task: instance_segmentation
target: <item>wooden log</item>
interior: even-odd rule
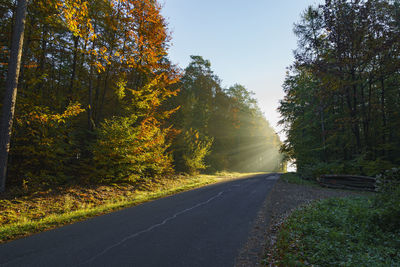
[[[336,188],[349,189],[358,190],[371,191],[375,191],[376,185],[375,187],[376,180],[375,178],[366,176],[350,175],[322,175],[317,179],[321,186]]]
[[[350,186],[341,185],[327,184],[320,184],[321,186],[330,188],[341,189],[353,190],[362,191],[369,191],[373,192],[376,191],[375,188],[356,187]]]
[[[322,179],[318,181],[322,183],[339,184],[351,186],[365,186],[374,187],[375,185],[375,183],[371,183],[353,182],[344,181],[330,180]]]
[[[367,176],[351,175],[321,175],[321,178],[335,179],[342,180],[360,181],[366,181],[375,182],[376,180],[376,178]]]
[[[375,181],[365,181],[355,180],[357,181],[351,180],[344,180],[329,178],[321,178],[318,180],[323,181],[330,181],[338,183],[346,183],[363,184],[375,184]]]

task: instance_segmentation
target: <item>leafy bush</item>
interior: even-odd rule
[[[358,161],[358,164],[362,170],[362,174],[369,176],[376,176],[385,171],[390,169],[394,166],[391,162],[380,159],[373,160],[375,161],[362,159]]]
[[[76,163],[77,146],[72,127],[75,122],[76,116],[84,111],[81,107],[79,103],[72,103],[67,107],[63,113],[56,113],[45,107],[28,105],[21,103],[16,116],[12,139],[12,145],[10,150],[9,171],[9,183],[20,186],[22,185],[25,189],[50,186],[62,184],[66,182],[74,175],[72,166]],[[22,98],[22,102],[26,101]]]
[[[374,224],[373,217],[377,210],[372,199],[358,197],[360,198],[334,199],[329,199],[316,202],[292,213],[286,223],[282,226],[278,236],[276,248],[274,253],[276,265],[284,266],[400,266],[400,235],[399,228],[388,231],[384,231]]]
[[[393,168],[388,170],[387,170],[382,174],[377,177],[378,189],[381,193],[376,197],[374,202],[375,212],[372,219],[374,223],[378,225],[383,231],[395,231],[396,229],[400,229],[400,168]]]
[[[393,191],[396,191],[399,183],[400,183],[400,168],[392,168],[386,170],[382,173],[376,176],[377,180],[377,183],[378,191],[383,192],[389,193]]]
[[[345,173],[344,170],[344,166],[342,163],[336,162],[332,162],[328,163],[324,162],[316,162],[312,164],[308,164],[304,166],[298,170],[301,175],[304,179],[310,179],[315,180],[320,176],[324,174],[328,174]]]
[[[282,180],[288,183],[303,185],[315,185],[317,184],[313,181],[303,179],[296,173],[292,172],[288,172],[281,175],[281,180]]]
[[[135,118],[129,117],[115,117],[109,120],[105,120],[97,131],[97,141],[91,146],[95,167],[95,171],[92,176],[92,180],[111,183],[118,182],[134,182],[138,180],[163,174],[171,170],[171,157],[166,151],[169,145],[166,141],[166,136],[169,129],[161,130],[153,120],[146,120],[141,123],[137,124]]]
[[[194,174],[198,172],[198,171],[207,167],[204,162],[205,157],[210,153],[210,149],[212,145],[213,139],[206,136],[201,136],[197,130],[191,129],[185,132],[184,135],[185,150],[182,156],[184,167],[186,172],[190,174]]]
[[[375,160],[366,160],[363,154],[355,159],[346,161],[341,161],[323,162],[321,161],[303,165],[298,170],[302,177],[309,179],[315,179],[325,174],[347,174],[360,175],[375,176],[381,173],[385,170],[389,169],[394,166],[390,162],[379,159]]]

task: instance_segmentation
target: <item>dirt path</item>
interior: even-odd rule
[[[276,238],[276,229],[275,225],[288,215],[292,210],[299,206],[314,200],[333,197],[344,197],[365,194],[359,192],[344,190],[329,189],[316,186],[290,184],[280,180],[276,184],[263,204],[262,208],[258,214],[249,238],[246,244],[241,250],[235,262],[235,267],[240,267],[263,266],[261,262],[266,252]]]

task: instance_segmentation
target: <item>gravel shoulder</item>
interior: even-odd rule
[[[261,262],[271,246],[273,245],[276,238],[277,230],[277,225],[292,212],[291,211],[300,206],[315,200],[334,197],[344,197],[371,194],[362,192],[324,188],[317,186],[292,184],[278,180],[266,199],[263,204],[254,223],[247,242],[240,251],[238,256],[235,261],[235,267],[263,266]]]

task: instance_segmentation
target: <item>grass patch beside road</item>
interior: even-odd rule
[[[74,222],[127,207],[133,206],[142,203],[192,189],[219,182],[228,180],[258,174],[256,173],[218,173],[214,175],[199,175],[191,177],[181,176],[159,180],[142,184],[140,188],[130,185],[122,185],[89,187],[73,186],[66,188],[57,188],[28,195],[15,197],[3,195],[0,199],[0,243]]]
[[[282,174],[280,179],[288,183],[303,185],[318,185],[315,181],[302,179],[297,173],[291,172],[286,173]]]
[[[389,228],[388,224],[381,224],[384,219],[396,217],[396,214],[388,215],[385,207],[381,205],[381,196],[376,197],[338,198],[318,201],[293,212],[287,220],[281,225],[276,244],[271,254],[272,256],[264,261],[273,265],[284,266],[400,266],[400,230],[395,227]]]

